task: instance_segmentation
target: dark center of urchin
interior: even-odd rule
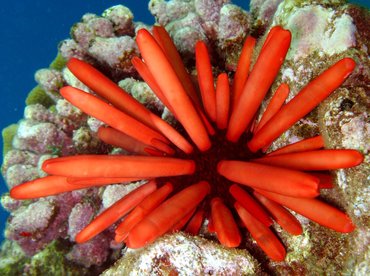
[[[212,145],[208,151],[202,152],[195,148],[194,152],[189,155],[182,153],[178,153],[174,156],[177,158],[194,160],[196,164],[196,170],[194,174],[185,176],[164,178],[160,181],[169,181],[174,184],[175,193],[191,185],[203,180],[209,182],[211,186],[211,192],[208,198],[218,197],[222,198],[225,202],[233,202],[228,190],[233,183],[219,174],[217,171],[217,166],[220,160],[236,160],[247,161],[256,158],[261,157],[262,152],[252,153],[246,146],[247,141],[251,138],[251,134],[245,134],[235,143],[231,142],[226,139],[226,132],[218,130],[216,134],[210,137]]]

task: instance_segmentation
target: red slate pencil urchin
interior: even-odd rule
[[[274,221],[294,236],[303,232],[300,223],[286,208],[290,209],[324,226],[339,232],[347,233],[353,231],[355,227],[347,215],[316,198],[322,188],[333,188],[331,179],[327,174],[318,172],[356,166],[362,162],[363,156],[355,150],[326,150],[321,136],[309,138],[264,155],[269,145],[285,131],[306,115],[339,86],[355,68],[355,63],[350,57],[340,60],[306,85],[292,100],[285,104],[290,88],[285,84],[280,85],[259,122],[255,121],[255,114],[279,71],[289,47],[291,38],[290,32],[278,26],[272,28],[251,71],[249,66],[256,39],[247,37],[241,54],[231,89],[227,73],[222,73],[217,77],[216,86],[206,45],[199,41],[196,46],[196,64],[200,94],[194,86],[171,39],[163,27],[155,26],[151,35],[147,30],[139,30],[136,38],[142,57],[131,60],[138,72],[183,127],[180,131],[152,113],[101,73],[85,62],[72,58],[67,65],[74,75],[97,94],[99,98],[73,87],[63,87],[60,92],[64,98],[88,114],[104,122],[108,126],[99,128],[98,136],[105,142],[125,149],[135,154],[130,156],[104,155],[80,155],[50,159],[44,162],[42,168],[49,176],[16,186],[9,192],[12,197],[18,199],[36,198],[89,187],[145,179],[149,181],[121,199],[98,216],[76,236],[76,242],[84,243],[126,216],[117,226],[115,240],[133,248],[143,247],[164,234],[182,229],[190,234],[197,234],[205,218],[209,219],[208,230],[215,233],[221,244],[227,247],[239,247],[242,237],[234,216],[237,215],[261,248],[272,260],[281,261],[285,259],[285,248],[270,228]]]

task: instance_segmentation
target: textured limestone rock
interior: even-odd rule
[[[177,233],[172,235],[162,237],[154,243],[146,248],[135,250],[127,250],[123,253],[123,257],[119,260],[109,269],[105,271],[102,275],[106,276],[131,275],[254,275],[259,272],[259,267],[255,259],[244,250],[231,249],[226,249],[219,245],[211,241],[197,237],[191,237],[181,233]]]

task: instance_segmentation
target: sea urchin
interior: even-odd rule
[[[105,142],[132,152],[131,156],[115,155],[89,155],[69,156],[51,159],[44,162],[42,168],[49,176],[18,185],[9,192],[12,197],[18,199],[36,198],[84,188],[145,179],[149,181],[124,197],[100,214],[76,236],[76,241],[82,243],[92,238],[125,216],[115,230],[117,242],[125,242],[129,248],[138,248],[147,245],[166,233],[183,229],[188,233],[197,234],[205,218],[208,218],[208,231],[215,232],[220,243],[227,247],[238,247],[241,242],[241,234],[235,216],[239,218],[262,249],[272,260],[280,261],[285,259],[285,248],[270,228],[274,221],[291,234],[298,235],[303,231],[300,223],[285,207],[290,209],[328,228],[345,233],[353,231],[355,227],[348,216],[335,208],[317,199],[320,189],[333,187],[330,174],[318,172],[356,166],[362,162],[363,156],[355,150],[326,150],[321,136],[309,138],[267,154],[263,154],[273,141],[312,110],[341,84],[355,67],[355,63],[350,57],[340,60],[309,83],[291,100],[285,104],[290,88],[282,83],[275,93],[261,119],[256,122],[256,113],[277,75],[288,51],[291,38],[290,32],[278,26],[272,28],[250,73],[249,66],[255,43],[254,37],[248,37],[245,42],[231,88],[228,75],[224,72],[218,76],[215,89],[212,68],[206,45],[199,41],[196,46],[196,66],[200,94],[194,85],[172,41],[163,27],[154,26],[152,36],[146,29],[139,30],[136,38],[142,57],[131,60],[141,76],[182,126],[177,129],[151,112],[92,66],[80,60],[72,58],[67,65],[74,75],[98,95],[98,97],[73,87],[64,87],[59,91],[63,97],[86,113],[107,124],[98,130],[98,136]]]

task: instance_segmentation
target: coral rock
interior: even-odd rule
[[[22,208],[17,210],[17,211],[12,218],[10,222],[11,227],[10,230],[20,234],[25,233],[34,234],[45,229],[48,225],[51,219],[55,212],[55,207],[52,201],[44,200],[39,200],[38,202],[32,203],[26,207],[22,207]]]
[[[87,268],[91,266],[100,266],[105,262],[108,257],[110,251],[109,246],[109,239],[103,235],[99,235],[99,236],[90,241],[86,243],[80,244],[75,244],[72,249],[67,255],[67,259],[72,261],[75,263],[82,265]]]
[[[126,7],[121,5],[116,5],[104,11],[102,17],[106,18],[112,22],[113,23],[113,27],[115,34],[120,36],[123,35],[133,35],[134,30],[133,21],[133,15],[131,11]]]
[[[93,217],[95,212],[94,208],[88,203],[77,203],[72,209],[68,219],[68,233],[70,237],[71,240],[74,241],[76,234],[81,231],[84,227],[86,227]]]
[[[177,233],[172,235],[163,237],[147,247],[139,250],[126,250],[122,258],[112,267],[104,272],[102,275],[107,276],[124,275],[128,274],[137,275],[229,275],[254,275],[259,272],[259,268],[255,259],[249,255],[246,251],[234,250],[228,250],[213,242],[197,237],[190,237],[181,233]]]

